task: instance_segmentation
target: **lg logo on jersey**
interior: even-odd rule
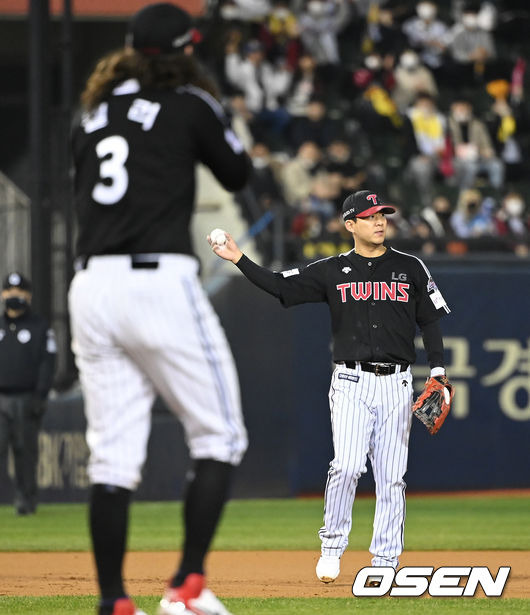
[[[433,597],[467,597],[474,596],[480,584],[486,597],[496,597],[501,596],[511,570],[509,566],[499,567],[495,579],[487,567],[477,566],[446,566],[434,570],[434,567],[405,567],[396,572],[392,567],[365,567],[359,571],[352,586],[352,594],[356,596],[379,597],[387,594],[392,597],[415,597],[420,596],[426,592]],[[371,586],[366,587],[367,580],[374,577],[381,579],[380,585],[376,587]],[[463,577],[467,577],[467,581],[461,586],[460,582]]]
[[[403,302],[408,302],[410,283],[394,282],[389,283],[383,282],[353,282],[338,284],[336,287],[340,293],[342,303],[346,303],[349,297],[357,301],[362,300],[366,301],[371,298],[374,300],[387,300]]]

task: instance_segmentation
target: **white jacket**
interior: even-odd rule
[[[252,113],[257,113],[264,109],[274,110],[279,107],[278,98],[288,93],[292,77],[291,72],[285,69],[277,69],[266,62],[256,65],[249,61],[240,57],[238,53],[228,53],[225,59],[225,72],[230,83],[242,91],[244,95],[247,107]]]

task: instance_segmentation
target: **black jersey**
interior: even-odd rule
[[[232,130],[221,106],[211,95],[196,86],[187,86],[172,90],[141,90],[137,81],[131,78],[115,88],[111,96],[89,114],[84,114],[74,128],[72,140],[75,175],[75,199],[79,228],[76,255],[124,254],[129,253],[174,253],[193,254],[189,229],[195,195],[195,166],[198,161],[208,166],[223,186],[232,191],[241,189],[249,177],[251,166],[249,159]]]
[[[417,325],[421,327],[435,321],[450,311],[423,261],[411,255],[388,249],[382,256],[371,258],[360,257],[353,251],[312,263],[302,268],[277,273],[279,297],[285,307],[310,302],[327,302],[330,308],[333,340],[333,361],[370,361],[400,363],[414,363],[416,356],[414,342]]]
[[[56,343],[54,334],[44,318],[29,310],[18,318],[10,318],[5,314],[0,316],[0,393],[33,393],[43,398],[47,396],[53,382],[56,351]]]

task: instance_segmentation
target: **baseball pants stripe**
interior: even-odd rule
[[[73,349],[81,372],[87,419],[87,440],[90,450],[89,475],[91,482],[109,483],[132,489],[137,486],[145,457],[150,428],[150,412],[156,393],[160,394],[169,408],[181,420],[191,457],[197,459],[208,458],[234,464],[239,463],[247,445],[247,437],[242,418],[238,380],[232,355],[219,321],[198,281],[196,260],[186,255],[160,255],[158,269],[132,269],[128,256],[106,256],[91,258],[86,269],[76,273],[69,294],[72,322]]]
[[[330,465],[325,496],[324,525],[319,531],[323,554],[341,556],[347,546],[352,524],[352,512],[358,480],[366,470],[366,459],[370,459],[375,479],[377,500],[374,521],[374,531],[370,550],[374,556],[372,560],[373,565],[397,565],[398,557],[403,550],[404,498],[405,483],[403,477],[406,471],[408,448],[408,439],[411,421],[412,381],[410,370],[392,375],[380,376],[357,369],[349,369],[339,365],[334,371],[329,394],[334,450],[335,455]]]

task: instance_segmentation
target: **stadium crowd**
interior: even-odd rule
[[[440,253],[461,254],[473,251],[502,251],[528,257],[530,253],[530,115],[525,97],[526,58],[530,49],[526,34],[530,25],[530,9],[525,1],[343,0],[226,0],[218,6],[198,53],[216,76],[236,130],[250,152],[255,171],[250,187],[240,198],[250,226],[268,211],[282,218],[288,262],[328,256],[352,248],[339,213],[345,195],[358,189],[372,189],[398,207],[398,213],[388,218],[391,244],[426,254]],[[273,261],[271,233],[266,230],[257,239],[265,261]]]

